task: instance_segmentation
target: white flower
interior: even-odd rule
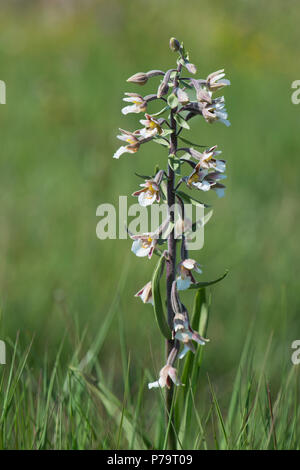
[[[117,138],[128,143],[127,144],[126,146],[122,146],[117,150],[113,156],[113,158],[119,159],[120,156],[124,153],[134,153],[138,151],[140,146],[140,142],[138,138],[139,132],[137,131],[133,133],[122,129],[121,130],[120,128],[121,134],[117,136]]]
[[[160,185],[165,171],[161,170],[156,173],[155,178],[146,181],[139,185],[143,188],[133,193],[132,196],[137,196],[140,206],[147,206],[153,204],[156,200],[159,204],[161,195],[160,189]]]
[[[181,359],[185,356],[188,351],[193,351],[191,352],[195,353],[195,348],[193,343],[192,340],[201,345],[205,345],[209,340],[202,337],[190,327],[186,328],[188,329],[183,329],[175,333],[175,339],[176,339],[183,343],[184,347],[179,356],[179,359]]]
[[[150,303],[153,305],[152,287],[152,283],[150,280],[142,289],[135,294],[135,297],[140,297],[143,303]]]
[[[129,113],[136,113],[145,112],[147,107],[147,103],[141,95],[134,93],[126,93],[124,94],[128,97],[123,98],[123,101],[132,103],[134,104],[122,108],[122,113],[125,115]]]
[[[200,163],[196,165],[196,166],[192,173],[191,173],[187,179],[187,185],[190,187],[195,187],[204,191],[206,191],[210,190],[210,186],[209,182],[204,179],[208,174],[208,170],[201,170],[201,168]]]
[[[154,118],[150,115],[149,114],[145,114],[146,119],[144,120],[140,120],[140,122],[144,127],[145,128],[140,130],[140,134],[145,138],[151,137],[156,135],[157,134],[162,134],[162,129],[159,123],[159,121]]]
[[[182,385],[180,381],[177,376],[177,370],[173,367],[171,365],[167,364],[161,370],[159,374],[159,380],[148,384],[148,389],[155,388],[159,388],[157,387],[164,388],[166,385],[169,389],[171,385],[171,380],[177,386]]]
[[[224,195],[225,186],[218,182],[227,176],[217,171],[209,173],[208,170],[202,170],[200,161],[195,167],[193,171],[190,176],[185,179],[188,186],[191,187],[195,187],[203,191],[207,191],[211,189],[215,190],[218,196],[221,197]]]
[[[201,168],[206,169],[213,169],[219,172],[223,173],[226,169],[226,164],[225,160],[217,159],[215,158],[223,152],[217,150],[216,151],[217,147],[216,145],[206,150],[202,153],[199,152],[193,149],[191,149],[191,154],[196,160],[200,161],[200,164]]]
[[[205,119],[208,123],[219,121],[225,124],[227,127],[231,125],[227,118],[228,116],[225,106],[225,100],[223,96],[222,97],[214,99],[212,103],[212,104],[207,103],[206,105],[202,107],[202,114]]]
[[[138,257],[144,257],[148,256],[149,260],[152,257],[155,247],[157,243],[156,235],[151,233],[144,233],[146,234],[138,235],[132,235],[131,237],[134,241],[132,245],[131,251]]]
[[[143,206],[147,206],[152,204],[156,201],[159,202],[160,200],[160,189],[158,184],[153,180],[146,180],[146,182],[140,185],[143,189],[141,189],[133,193],[132,196],[138,196],[138,200],[140,205]]]
[[[202,271],[200,268],[200,266],[195,260],[191,259],[185,259],[180,263],[178,267],[180,274],[177,278],[176,280],[177,284],[177,289],[180,290],[185,290],[189,288],[191,284],[196,282],[195,278],[193,276],[192,272],[193,270],[201,275]]]

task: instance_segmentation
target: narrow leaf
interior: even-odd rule
[[[192,142],[180,136],[178,136],[178,140],[179,139],[183,142],[194,147],[205,148],[209,147],[206,145],[200,145]]]
[[[224,279],[227,275],[229,271],[228,269],[227,269],[224,274],[220,277],[214,280],[210,281],[202,282],[198,282],[194,284],[190,284],[192,285],[188,288],[191,289],[197,289],[202,287],[206,287],[217,283]]]
[[[206,208],[210,207],[210,206],[200,201],[199,201],[191,196],[179,190],[175,191],[175,193],[179,195],[184,202],[190,203],[195,205],[199,205],[204,207]]]

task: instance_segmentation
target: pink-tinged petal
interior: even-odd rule
[[[186,269],[190,270],[194,269],[196,263],[195,260],[191,259],[185,259],[182,263],[182,267],[183,265]]]
[[[177,376],[177,370],[175,368],[171,367],[170,366],[168,373],[169,376],[175,385],[177,386],[181,385],[181,383]]]
[[[142,296],[142,295],[144,291],[145,287],[144,287],[134,295],[136,296],[134,297],[137,297]]]
[[[148,258],[151,259],[154,252],[154,246],[153,244],[150,248],[148,255]]]
[[[136,295],[135,293],[135,297],[140,297],[144,304],[145,303],[151,303],[153,306],[152,287],[152,283],[150,280]]]
[[[132,196],[138,196],[145,191],[145,187],[144,189],[139,190],[133,193],[132,192]]]
[[[199,335],[199,333],[195,331],[190,327],[189,328],[189,334],[190,338],[196,342],[201,345],[205,345],[207,341],[208,343],[209,341],[209,339],[203,338],[203,337]]]

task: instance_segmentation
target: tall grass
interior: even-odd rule
[[[46,352],[41,362],[31,353],[31,344],[23,346],[19,334],[14,342],[7,339],[9,362],[8,366],[3,366],[0,387],[1,414],[0,419],[0,449],[166,449],[171,421],[166,426],[164,418],[166,404],[163,391],[149,392],[145,384],[153,375],[148,369],[134,373],[131,368],[130,354],[126,346],[126,336],[122,325],[119,330],[122,363],[123,367],[122,392],[117,394],[110,378],[104,373],[101,357],[102,347],[114,317],[118,315],[120,297],[124,288],[125,272],[105,321],[92,342],[88,344],[84,333],[76,335],[78,341],[73,355],[63,360],[61,355],[67,340],[63,337],[54,361],[48,361]],[[298,403],[299,399],[299,368],[292,365],[283,372],[278,388],[268,378],[268,364],[274,347],[270,336],[262,361],[255,356],[255,327],[253,323],[245,338],[245,343],[226,402],[221,405],[219,398],[220,392],[211,381],[203,364],[204,349],[199,347],[195,356],[190,354],[181,373],[185,387],[177,387],[171,408],[175,411],[175,431],[178,449],[299,449],[300,424]],[[204,333],[207,329],[209,306],[202,288],[196,298],[193,325],[200,324],[200,332]]]

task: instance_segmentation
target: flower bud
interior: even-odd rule
[[[185,66],[188,71],[193,74],[196,74],[197,72],[196,66],[193,64],[187,61],[185,61]]]
[[[169,85],[168,85],[172,71],[174,70],[172,69],[170,69],[165,73],[164,78],[158,88],[157,94],[157,98],[160,98],[168,93],[169,89]]]
[[[176,38],[172,37],[170,40],[169,45],[170,49],[174,52],[176,52],[180,50],[180,44],[178,40]]]
[[[176,94],[179,102],[182,104],[188,104],[189,102],[189,97],[187,93],[179,88],[176,89]]]
[[[162,81],[158,88],[157,94],[157,98],[160,98],[168,93],[169,89],[168,83],[167,83],[164,81]]]
[[[137,84],[142,85],[146,84],[148,80],[148,77],[146,73],[140,72],[141,73],[137,73],[127,79],[127,82],[133,83]]]

